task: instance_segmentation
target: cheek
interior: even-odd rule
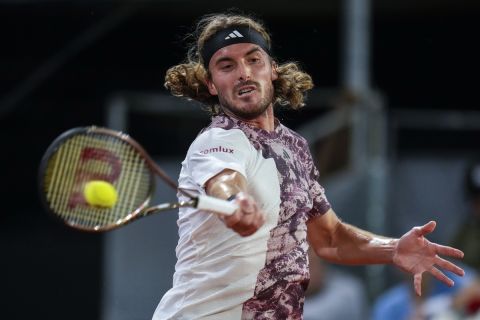
[[[258,75],[259,79],[263,79],[261,80],[266,83],[270,83],[278,78],[277,74],[273,70],[268,68],[261,71]]]
[[[218,95],[220,94],[224,95],[228,93],[230,79],[226,76],[222,76],[216,75],[213,79],[211,83],[208,87],[209,88],[209,92],[214,95]]]
[[[266,73],[263,77],[262,75],[262,80],[261,80],[263,87],[267,88],[272,87],[273,87],[273,81],[277,79],[271,76],[273,75],[270,73]]]

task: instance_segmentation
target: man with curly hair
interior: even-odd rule
[[[302,107],[305,92],[313,87],[311,77],[299,69],[296,63],[278,64],[270,55],[270,37],[262,23],[247,16],[228,14],[216,14],[203,17],[197,26],[196,42],[189,52],[187,61],[168,69],[165,86],[175,95],[198,101],[209,107],[212,114],[211,124],[200,133],[191,145],[183,162],[178,186],[198,194],[206,194],[236,202],[239,208],[233,215],[227,216],[186,208],[179,211],[179,242],[176,250],[177,261],[172,288],[164,295],[155,312],[153,319],[302,319],[304,293],[309,279],[307,251],[310,245],[318,256],[332,262],[347,264],[392,264],[414,275],[415,291],[420,294],[422,272],[428,272],[450,286],[454,283],[435,266],[463,275],[463,270],[438,255],[462,258],[462,251],[429,242],[424,236],[435,229],[435,221],[413,228],[399,239],[381,237],[342,222],[332,209],[318,180],[319,174],[312,160],[306,140],[280,123],[274,116],[275,105],[287,105],[294,109]]]

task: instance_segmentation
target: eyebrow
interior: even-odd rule
[[[244,56],[247,56],[252,54],[258,51],[258,52],[262,51],[260,49],[260,47],[256,46],[248,51]],[[219,65],[218,64],[224,61],[229,61],[234,59],[230,58],[232,57],[226,56],[218,59],[215,63],[215,65]]]

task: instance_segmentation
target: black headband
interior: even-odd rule
[[[211,58],[218,50],[231,44],[244,43],[250,43],[259,45],[267,54],[270,54],[270,48],[267,42],[261,34],[257,31],[255,29],[243,26],[234,26],[220,30],[212,36],[205,42],[201,52],[201,54],[205,68],[207,69]]]

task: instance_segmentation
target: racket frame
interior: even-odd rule
[[[41,160],[38,179],[39,183],[40,198],[43,205],[53,217],[61,221],[68,226],[82,231],[91,232],[103,232],[115,229],[139,218],[161,211],[165,211],[182,207],[192,207],[207,211],[222,212],[223,214],[230,215],[234,213],[238,206],[232,202],[227,201],[205,195],[200,195],[196,196],[187,190],[179,188],[175,182],[158,166],[141,145],[127,134],[122,132],[102,127],[92,126],[86,127],[79,127],[71,129],[63,133],[54,140],[47,149]],[[113,137],[124,141],[135,149],[146,163],[152,178],[148,190],[148,195],[139,207],[114,223],[103,226],[97,226],[93,228],[87,227],[70,222],[63,218],[53,210],[49,204],[45,190],[45,180],[47,167],[50,159],[55,154],[65,141],[73,136],[85,133],[97,133]],[[188,197],[190,199],[185,201],[163,203],[155,206],[148,207],[155,189],[155,175],[159,176],[168,186]]]
[[[144,216],[143,212],[149,204],[155,189],[155,181],[154,176],[156,172],[168,185],[172,187],[177,185],[159,168],[153,169],[152,167],[156,165],[141,145],[128,135],[122,132],[92,125],[87,127],[80,127],[69,129],[57,137],[49,146],[42,157],[39,168],[38,174],[39,190],[41,203],[47,210],[49,214],[59,221],[66,225],[75,229],[87,232],[106,232],[126,224],[140,217]],[[76,135],[84,134],[88,133],[97,133],[106,135],[123,140],[134,148],[146,162],[148,168],[152,177],[148,190],[148,194],[144,201],[132,212],[129,213],[114,223],[103,226],[97,226],[92,228],[73,223],[63,218],[51,208],[45,190],[45,185],[46,171],[50,160],[55,154],[65,141]]]

